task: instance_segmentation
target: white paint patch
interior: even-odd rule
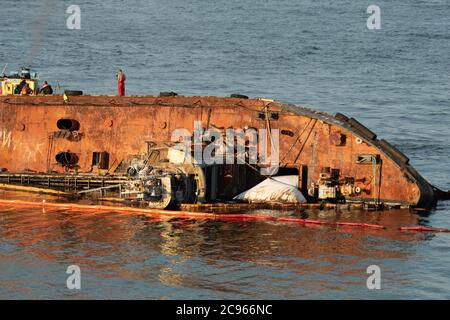
[[[5,129],[1,130],[0,131],[0,137],[1,147],[4,148],[10,148],[12,139],[12,132]]]

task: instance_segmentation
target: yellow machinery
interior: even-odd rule
[[[39,88],[38,87],[38,80],[37,76],[31,77],[30,68],[22,68],[20,73],[11,73],[8,77],[4,74],[0,74],[0,95],[11,95],[15,94],[16,89],[24,79],[33,92],[37,92]]]

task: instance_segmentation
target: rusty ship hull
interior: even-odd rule
[[[280,172],[298,175],[298,187],[309,201],[319,201],[316,189],[322,179],[332,179],[333,183],[329,184],[338,194],[334,200],[428,208],[436,202],[435,190],[409,163],[409,159],[405,155],[354,119],[340,114],[334,116],[299,106],[263,99],[228,98],[218,97],[148,96],[142,97],[74,96],[65,100],[62,96],[0,96],[0,169],[0,184],[5,185],[29,185],[41,188],[62,190],[66,188],[77,191],[113,187],[129,178],[123,163],[135,155],[149,154],[149,148],[167,145],[175,128],[184,128],[193,132],[195,121],[200,121],[207,127],[213,126],[220,129],[235,128],[278,129]],[[236,194],[252,187],[261,180],[252,173],[245,173],[241,167],[230,166],[220,169],[215,184],[204,182],[194,185],[203,191],[185,201],[190,203],[228,201]],[[73,157],[64,164],[57,160],[61,155]],[[151,161],[163,161],[161,154]]]

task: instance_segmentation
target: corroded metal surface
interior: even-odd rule
[[[345,119],[297,106],[266,100],[211,97],[132,97],[86,96],[69,97],[66,103],[62,96],[41,97],[8,96],[0,98],[0,167],[12,172],[23,172],[62,173],[68,170],[55,162],[56,155],[61,152],[75,154],[78,159],[77,173],[93,173],[93,153],[107,152],[109,156],[109,167],[103,174],[113,174],[122,160],[130,156],[147,152],[147,142],[163,143],[170,141],[173,130],[179,127],[194,131],[194,121],[202,121],[203,126],[221,128],[271,128],[280,130],[280,161],[282,167],[297,169],[299,173],[299,184],[303,189],[319,179],[322,168],[328,167],[337,171],[340,179],[351,178],[362,191],[357,196],[347,195],[347,201],[372,201],[375,197],[378,201],[424,207],[431,206],[434,200],[433,189],[409,164],[407,159],[387,145],[372,137]],[[79,122],[79,129],[72,131],[58,129],[57,122],[62,119],[72,119]],[[360,155],[373,155],[377,160],[375,185],[373,165],[357,162]],[[260,115],[268,115],[274,113],[268,120]]]

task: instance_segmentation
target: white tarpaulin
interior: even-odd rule
[[[279,176],[268,178],[254,187],[234,197],[235,200],[245,200],[249,202],[275,202],[298,203],[305,203],[306,199],[298,189],[298,175],[290,175],[288,176]]]

